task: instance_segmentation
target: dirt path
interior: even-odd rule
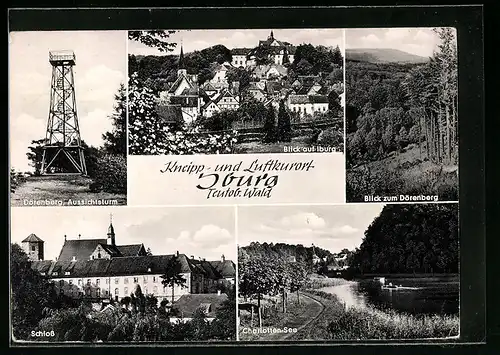
[[[11,206],[46,206],[89,205],[121,205],[126,204],[126,195],[113,194],[104,192],[94,193],[90,191],[89,187],[91,179],[80,176],[43,176],[39,177],[29,177],[26,182],[22,183],[11,196]]]
[[[312,296],[300,293],[302,302],[303,302],[307,305],[303,313],[287,320],[283,325],[280,325],[280,329],[285,327],[298,329],[296,333],[277,333],[266,335],[265,340],[274,341],[290,340],[294,340],[294,335],[300,334],[301,330],[308,326],[313,322],[320,318],[325,309],[324,305],[317,299]]]

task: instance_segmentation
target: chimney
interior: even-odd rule
[[[194,255],[191,255],[191,259],[195,260],[194,259]]]
[[[221,262],[224,263],[225,261],[225,257],[223,253],[221,257]]]
[[[179,251],[176,251],[176,255],[178,258],[179,254]]]
[[[67,239],[67,235],[64,235],[64,241],[68,240]]]
[[[81,234],[78,234],[78,239],[82,238],[81,237]]]

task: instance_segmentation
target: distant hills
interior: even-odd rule
[[[429,61],[429,57],[424,57],[413,54],[396,49],[386,48],[354,48],[352,49],[346,49],[346,59],[349,60],[361,61],[373,63],[409,63],[414,64],[425,63]]]

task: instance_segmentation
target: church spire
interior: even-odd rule
[[[184,57],[183,50],[183,46],[181,41],[181,48],[179,58],[178,65],[178,69],[185,69]]]
[[[110,223],[108,228],[107,239],[107,244],[110,245],[115,245],[115,235],[114,228],[112,224],[112,214],[110,214]]]
[[[271,30],[269,38],[271,40],[275,39],[274,38],[273,30]]]

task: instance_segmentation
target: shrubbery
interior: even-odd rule
[[[339,151],[343,152],[344,146],[344,137],[343,132],[338,130],[332,127],[325,130],[320,133],[317,139],[317,144],[321,146],[335,147]]]
[[[96,163],[93,167],[92,177],[93,181],[90,185],[90,190],[93,192],[105,191],[111,193],[126,193],[127,169],[127,162],[125,157],[118,155],[105,154],[105,155],[98,157]]]
[[[10,173],[10,189],[11,193],[15,192],[16,188],[22,183],[26,181],[26,179],[24,175],[20,172],[16,172],[13,168],[11,168]]]

